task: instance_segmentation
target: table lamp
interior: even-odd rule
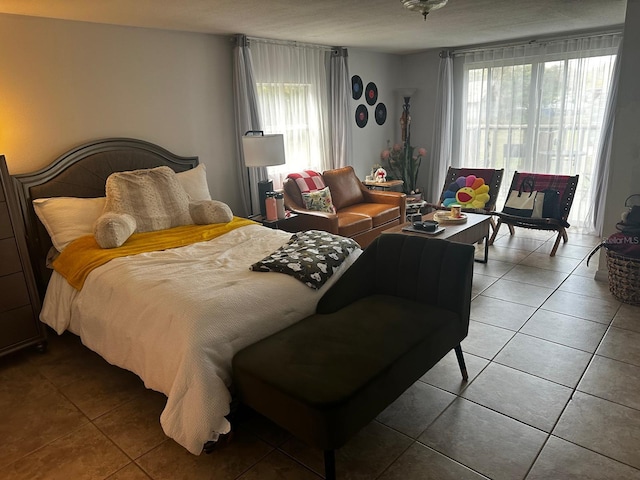
[[[264,167],[282,165],[286,163],[284,148],[284,140],[282,134],[271,134],[265,135],[263,131],[247,131],[242,138],[244,157],[246,167]],[[266,193],[273,190],[273,182],[270,180],[263,180],[258,182],[258,192],[261,216],[266,217],[266,209],[265,205]],[[250,192],[251,190],[251,177],[249,176]]]

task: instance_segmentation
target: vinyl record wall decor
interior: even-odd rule
[[[363,91],[363,84],[362,80],[358,75],[354,75],[351,80],[352,86],[352,97],[354,100],[358,100],[361,98]]]
[[[376,105],[378,98],[378,90],[377,85],[373,82],[368,82],[365,88],[361,76],[355,75],[351,77],[352,93],[352,98],[359,101],[363,95],[366,103],[361,103],[356,107],[355,116],[356,125],[360,128],[364,128],[368,124],[369,113],[367,105],[375,106],[374,115],[375,120],[378,125],[382,125],[386,122],[387,112],[386,105],[381,102]]]
[[[369,105],[373,106],[376,102],[378,97],[378,90],[376,84],[372,82],[369,82],[366,87],[366,101]]]
[[[382,125],[385,123],[387,115],[387,111],[385,103],[379,102],[375,109],[375,118],[376,122],[378,125]]]
[[[365,127],[368,122],[368,111],[367,107],[363,104],[360,104],[356,109],[355,115],[355,119],[357,126],[361,128]]]

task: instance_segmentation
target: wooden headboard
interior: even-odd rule
[[[115,172],[169,165],[176,172],[188,170],[198,165],[198,157],[180,157],[154,144],[140,140],[125,138],[109,138],[95,141],[81,145],[65,153],[48,166],[36,172],[13,176],[24,221],[26,240],[40,298],[43,299],[51,273],[50,269],[46,267],[46,256],[52,245],[50,237],[35,213],[32,203],[34,199],[52,197],[75,197],[88,198],[105,196],[105,185],[107,177]]]

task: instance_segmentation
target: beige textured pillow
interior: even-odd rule
[[[136,222],[135,218],[128,214],[109,212],[100,216],[96,222],[94,228],[94,235],[97,242],[102,249],[119,247],[136,231]]]
[[[198,166],[190,170],[176,173],[176,177],[187,193],[191,201],[211,200],[211,197],[206,176],[206,169],[204,164],[199,164]]]
[[[214,200],[205,200],[201,201],[193,202],[189,203],[189,208],[192,219],[195,223],[200,225],[220,223],[228,223],[233,219],[233,215],[229,206],[222,202]]]
[[[114,173],[109,176],[106,183],[106,203],[104,212],[126,213],[132,216],[136,222],[136,231],[141,232],[160,230],[184,225],[193,224],[189,210],[189,197],[177,179],[174,171],[170,167],[163,166],[155,168]]]

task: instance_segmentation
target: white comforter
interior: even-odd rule
[[[164,432],[194,454],[199,454],[205,442],[229,431],[230,426],[225,416],[229,411],[232,356],[239,350],[313,313],[322,294],[359,255],[360,249],[353,253],[321,290],[313,290],[289,275],[249,271],[249,266],[269,254],[288,241],[291,234],[254,225],[239,228],[212,240],[174,249],[137,255],[113,260],[90,273],[80,293],[76,291],[55,271],[48,288],[41,315],[42,320],[60,333],[68,329],[80,336],[84,344],[113,364],[132,371],[141,377],[147,387],[164,393],[169,398],[160,419]]]

